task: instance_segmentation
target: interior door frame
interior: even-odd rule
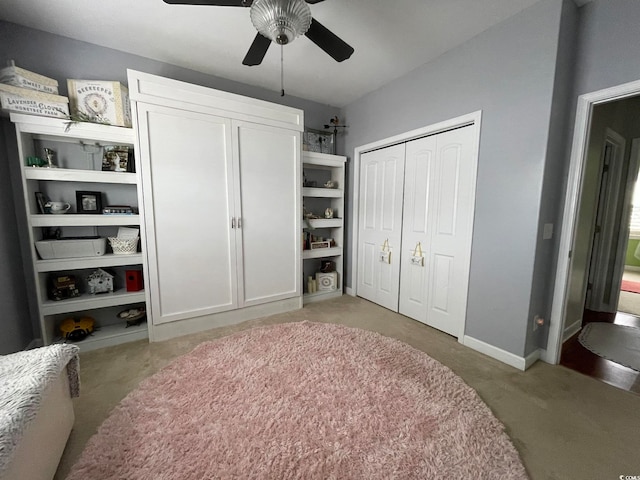
[[[346,293],[355,297],[357,284],[358,260],[357,248],[358,242],[359,209],[360,169],[361,155],[367,152],[391,146],[399,143],[403,143],[423,137],[440,133],[454,129],[469,126],[475,126],[475,131],[473,149],[473,157],[477,167],[479,155],[482,109],[474,112],[413,130],[357,147],[354,150],[352,170],[353,174],[353,182],[351,190],[352,208],[351,230],[352,234],[351,244],[352,248],[351,255],[351,287],[346,289]],[[475,168],[472,182],[473,186],[472,196],[475,198],[477,176],[477,169]],[[466,315],[461,330],[462,334],[458,338],[459,343],[463,343],[466,319]],[[474,219],[475,203],[470,217]]]
[[[611,303],[614,287],[607,288],[608,280],[614,279],[621,272],[618,267],[609,275],[608,270],[612,257],[615,264],[619,259],[619,233],[615,235],[615,228],[620,225],[616,218],[618,213],[621,219],[624,212],[624,202],[621,209],[616,208],[621,194],[625,195],[628,179],[624,176],[626,141],[624,137],[610,128],[606,128],[603,149],[600,160],[600,168],[599,191],[601,196],[603,187],[605,187],[605,198],[599,198],[592,226],[592,243],[588,273],[588,288],[586,293],[585,308],[597,311],[614,311],[617,307],[617,298]],[[607,165],[607,147],[611,147],[613,152]],[[605,295],[609,296],[610,302],[604,301]],[[618,282],[615,288],[620,287]]]
[[[559,364],[563,339],[570,273],[572,265],[571,254],[575,240],[577,223],[578,209],[582,192],[582,183],[587,154],[587,149],[591,128],[591,123],[594,106],[640,95],[640,80],[584,94],[578,97],[576,115],[564,205],[553,296],[547,348],[541,352],[541,359],[548,363]]]

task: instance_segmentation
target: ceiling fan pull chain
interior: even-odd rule
[[[283,53],[283,46],[281,43],[280,47],[281,51],[281,96],[283,96],[285,95],[284,90],[284,75],[283,68],[284,70]]]

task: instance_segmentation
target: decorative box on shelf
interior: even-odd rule
[[[313,152],[329,154],[334,154],[334,133],[318,130],[306,129],[303,134],[303,150]]]
[[[116,126],[132,127],[131,110],[128,88],[118,82],[108,81],[68,79],[67,83],[72,112],[78,112],[90,118]]]
[[[10,61],[10,65],[0,70],[0,83],[43,92],[55,95],[58,95],[58,82],[54,79],[38,74],[16,66],[13,61]]]
[[[11,85],[0,83],[0,104],[3,110],[59,118],[69,118],[69,101],[67,97],[46,93],[27,88],[23,88]]]
[[[331,241],[317,241],[315,242],[311,242],[310,245],[310,249],[314,250],[315,249],[331,248]]]
[[[114,275],[101,268],[99,268],[92,272],[87,278],[88,294],[112,293],[114,290]]]
[[[336,290],[338,282],[337,272],[333,271],[334,272],[317,272],[316,275],[317,291],[329,291]]]

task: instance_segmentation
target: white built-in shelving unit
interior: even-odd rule
[[[76,191],[101,192],[103,205],[127,205],[139,210],[139,189],[138,173],[102,171],[102,159],[105,145],[134,146],[134,133],[132,129],[91,123],[69,123],[65,120],[21,114],[11,114],[11,120],[15,125],[18,143],[18,158],[13,161],[12,170],[14,183],[22,185],[17,195],[23,195],[24,215],[21,219],[23,233],[22,250],[32,295],[30,306],[39,323],[42,343],[46,345],[62,341],[58,328],[61,321],[69,317],[79,318],[86,316],[94,318],[98,327],[92,335],[77,343],[85,351],[137,340],[149,338],[146,323],[127,327],[126,322],[117,316],[121,310],[145,306],[145,290],[127,292],[126,287],[125,270],[142,270],[143,256],[141,252],[125,255],[112,253],[109,246],[103,256],[67,258],[44,260],[40,258],[34,243],[45,238],[45,232],[58,229],[63,237],[116,236],[118,228],[124,226],[141,229],[141,219],[138,214],[126,215],[77,214]],[[80,287],[81,296],[55,301],[48,298],[50,275],[75,275]],[[95,295],[86,293],[86,276],[97,268],[106,268],[114,274],[115,292]],[[73,207],[65,214],[40,213],[35,192],[40,192],[51,201],[64,201]],[[49,168],[28,166],[27,158],[34,155],[44,159],[44,147],[55,150],[54,162],[59,168]]]
[[[306,220],[303,224],[304,235],[303,264],[303,288],[304,292],[303,301],[309,303],[343,295],[343,281],[344,213],[344,189],[346,157],[335,155],[303,151],[303,161],[304,185],[302,191],[305,213],[312,213],[316,216],[323,217],[327,208],[332,209],[333,218],[318,218]],[[323,261],[334,261],[337,274],[336,288],[331,290],[319,290],[310,294],[308,290],[308,277],[314,277],[319,270]],[[325,240],[332,239],[331,247],[326,248],[310,249],[306,237],[310,234]],[[329,181],[333,181],[335,188],[327,188],[323,186]]]

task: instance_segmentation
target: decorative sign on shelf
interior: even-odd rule
[[[319,130],[308,129],[304,131],[303,138],[303,149],[307,151],[330,154],[335,153],[335,148],[334,144],[335,136],[333,133]]]

